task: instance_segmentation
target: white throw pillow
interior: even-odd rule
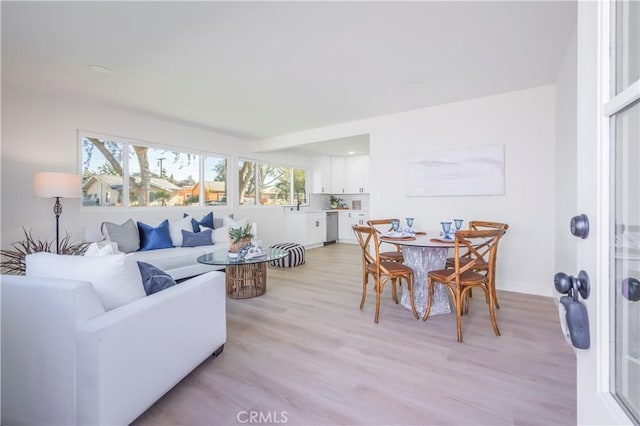
[[[105,310],[111,310],[146,296],[138,266],[134,258],[123,253],[107,256],[81,256],[59,255],[41,252],[25,256],[26,268],[26,276],[80,280],[90,282],[93,286],[100,299]]]
[[[172,242],[175,247],[181,247],[183,242],[182,230],[185,230],[189,232],[193,232],[193,227],[191,221],[191,216],[187,216],[182,219],[173,221],[169,221],[169,229],[170,235]]]
[[[215,244],[228,244],[229,242],[229,227],[227,226],[222,226],[224,227],[217,228],[213,230],[212,235],[212,242]],[[205,229],[206,227],[201,226],[201,229]]]
[[[96,242],[90,244],[84,254],[84,256],[103,256],[112,255],[118,253],[117,244],[113,242],[105,241],[100,243]]]
[[[235,220],[229,216],[225,216],[223,219],[223,225],[230,228],[238,228],[244,226],[245,226],[249,223],[247,217]]]

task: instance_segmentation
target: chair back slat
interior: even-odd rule
[[[367,223],[370,227],[374,228],[377,233],[381,234],[392,230],[392,221],[399,219],[392,218],[387,219],[372,219],[367,221]]]
[[[378,264],[379,253],[378,244],[377,233],[375,229],[369,226],[365,226],[353,225],[352,228],[356,236],[358,242],[362,250],[363,262],[363,267],[366,268],[370,265]]]
[[[454,250],[455,254],[454,267],[456,274],[460,274],[468,270],[473,270],[484,266],[491,275],[495,266],[495,261],[498,241],[505,231],[501,229],[491,229],[489,230],[476,230],[458,231],[455,235]],[[461,263],[459,254],[462,247],[466,251],[465,255],[468,261]]]

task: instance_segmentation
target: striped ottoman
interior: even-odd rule
[[[270,261],[270,266],[283,267],[294,267],[305,263],[305,247],[298,243],[280,243],[269,246],[272,248],[284,249],[289,254],[281,259]]]

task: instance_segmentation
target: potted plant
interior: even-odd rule
[[[56,253],[55,240],[42,240],[32,235],[30,229],[28,232],[23,226],[23,231],[25,236],[24,240],[12,243],[13,250],[4,249],[0,250],[1,261],[0,262],[0,271],[2,274],[19,275],[24,275],[26,270],[25,257],[29,254],[39,252],[43,252]],[[70,239],[70,235],[66,233],[65,237],[60,240],[60,244],[58,250],[60,255],[83,255],[90,243],[84,242],[72,243]]]
[[[253,237],[251,224],[247,224],[247,225],[236,228],[229,228],[229,236],[231,245],[229,249],[229,253],[237,253],[245,246],[250,244]]]
[[[340,208],[343,200],[340,198],[333,195],[331,195],[330,198],[331,207],[334,208]]]

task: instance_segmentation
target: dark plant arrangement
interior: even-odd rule
[[[0,264],[0,270],[2,274],[19,275],[24,275],[26,270],[25,260],[25,256],[32,253],[41,252],[55,252],[55,240],[41,240],[32,236],[31,230],[27,231],[23,226],[23,231],[25,235],[25,239],[11,244],[14,250],[0,250],[1,259]],[[65,236],[60,241],[59,250],[59,254],[70,255],[83,255],[90,243],[84,242],[71,243],[69,234],[65,232]]]

